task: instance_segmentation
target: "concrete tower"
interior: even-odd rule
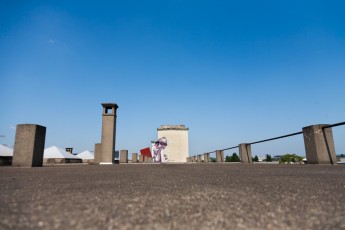
[[[118,107],[117,104],[111,103],[102,103],[103,108],[102,119],[102,127],[101,148],[101,158],[100,163],[103,164],[112,164],[114,160],[115,145],[116,131],[116,111]]]

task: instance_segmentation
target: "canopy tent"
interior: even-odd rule
[[[44,163],[81,163],[82,161],[80,158],[68,152],[63,149],[56,146],[51,146],[53,147],[46,148],[44,151]]]
[[[84,151],[78,154],[77,157],[78,157],[84,160],[94,160],[94,154],[87,150],[85,151]]]
[[[13,157],[13,150],[10,148],[4,145],[0,144],[0,156],[5,157]]]

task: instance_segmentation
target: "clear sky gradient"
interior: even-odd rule
[[[177,1],[39,1],[1,0],[0,6],[0,143],[12,146],[14,142],[16,124],[36,123],[47,127],[46,146],[74,147],[75,152],[94,149],[94,144],[101,142],[101,102],[113,102],[119,104],[117,126],[116,149],[128,149],[131,154],[151,145],[150,141],[157,138],[157,128],[164,124],[183,124],[189,127],[189,142],[191,155],[301,131],[304,126],[326,123],[330,124],[345,121],[345,25],[345,1],[320,0],[290,1]],[[252,150],[254,155],[294,153],[304,155],[303,136],[298,136],[255,145]],[[337,154],[345,153],[345,125],[333,128]]]

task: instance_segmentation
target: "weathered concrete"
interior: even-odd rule
[[[209,163],[210,161],[209,153],[204,153],[204,163]]]
[[[197,162],[200,163],[202,162],[201,157],[201,155],[197,155]]]
[[[43,164],[43,158],[45,142],[46,127],[35,124],[20,124],[16,126],[15,146],[14,144],[13,158],[12,165],[16,167],[41,167]]]
[[[224,151],[221,150],[217,150],[216,153],[216,161],[219,162],[224,162]]]
[[[309,164],[337,164],[333,136],[332,132],[332,128],[323,129],[323,127],[328,126],[325,124],[320,124],[318,125],[314,125],[303,128],[303,134],[305,146],[307,162]]]
[[[98,166],[94,165],[55,166],[35,168],[0,167],[0,229],[72,229],[76,230],[87,229],[186,229],[190,230],[223,229],[238,229],[242,230],[253,229],[314,229],[318,230],[329,229],[345,229],[344,181],[345,165],[271,165],[259,164],[126,164]]]
[[[114,158],[113,160],[115,148],[116,130],[116,111],[118,107],[118,105],[113,103],[102,103],[103,108],[102,119],[102,139],[101,144],[102,142],[101,153],[101,163],[110,164],[112,164],[114,160]]]
[[[252,159],[251,150],[251,145],[250,145],[246,143],[243,143],[239,145],[239,151],[241,162],[242,163],[253,163]]]
[[[150,157],[144,156],[144,163],[148,163],[148,158]]]
[[[138,161],[138,153],[132,153],[132,163],[137,163]]]
[[[122,163],[128,163],[128,150],[120,150],[120,157],[119,162]]]
[[[153,163],[153,158],[151,157],[147,157],[147,163]]]
[[[101,143],[97,143],[95,144],[94,153],[94,162],[95,164],[99,164],[101,161]]]
[[[143,155],[139,155],[139,163],[143,163],[144,161],[144,156]]]

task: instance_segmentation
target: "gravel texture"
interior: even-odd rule
[[[224,163],[202,164],[193,163],[189,164],[132,164],[110,165],[64,165],[35,168],[0,167],[0,229],[345,229],[345,165],[279,165],[257,164],[252,165]]]

